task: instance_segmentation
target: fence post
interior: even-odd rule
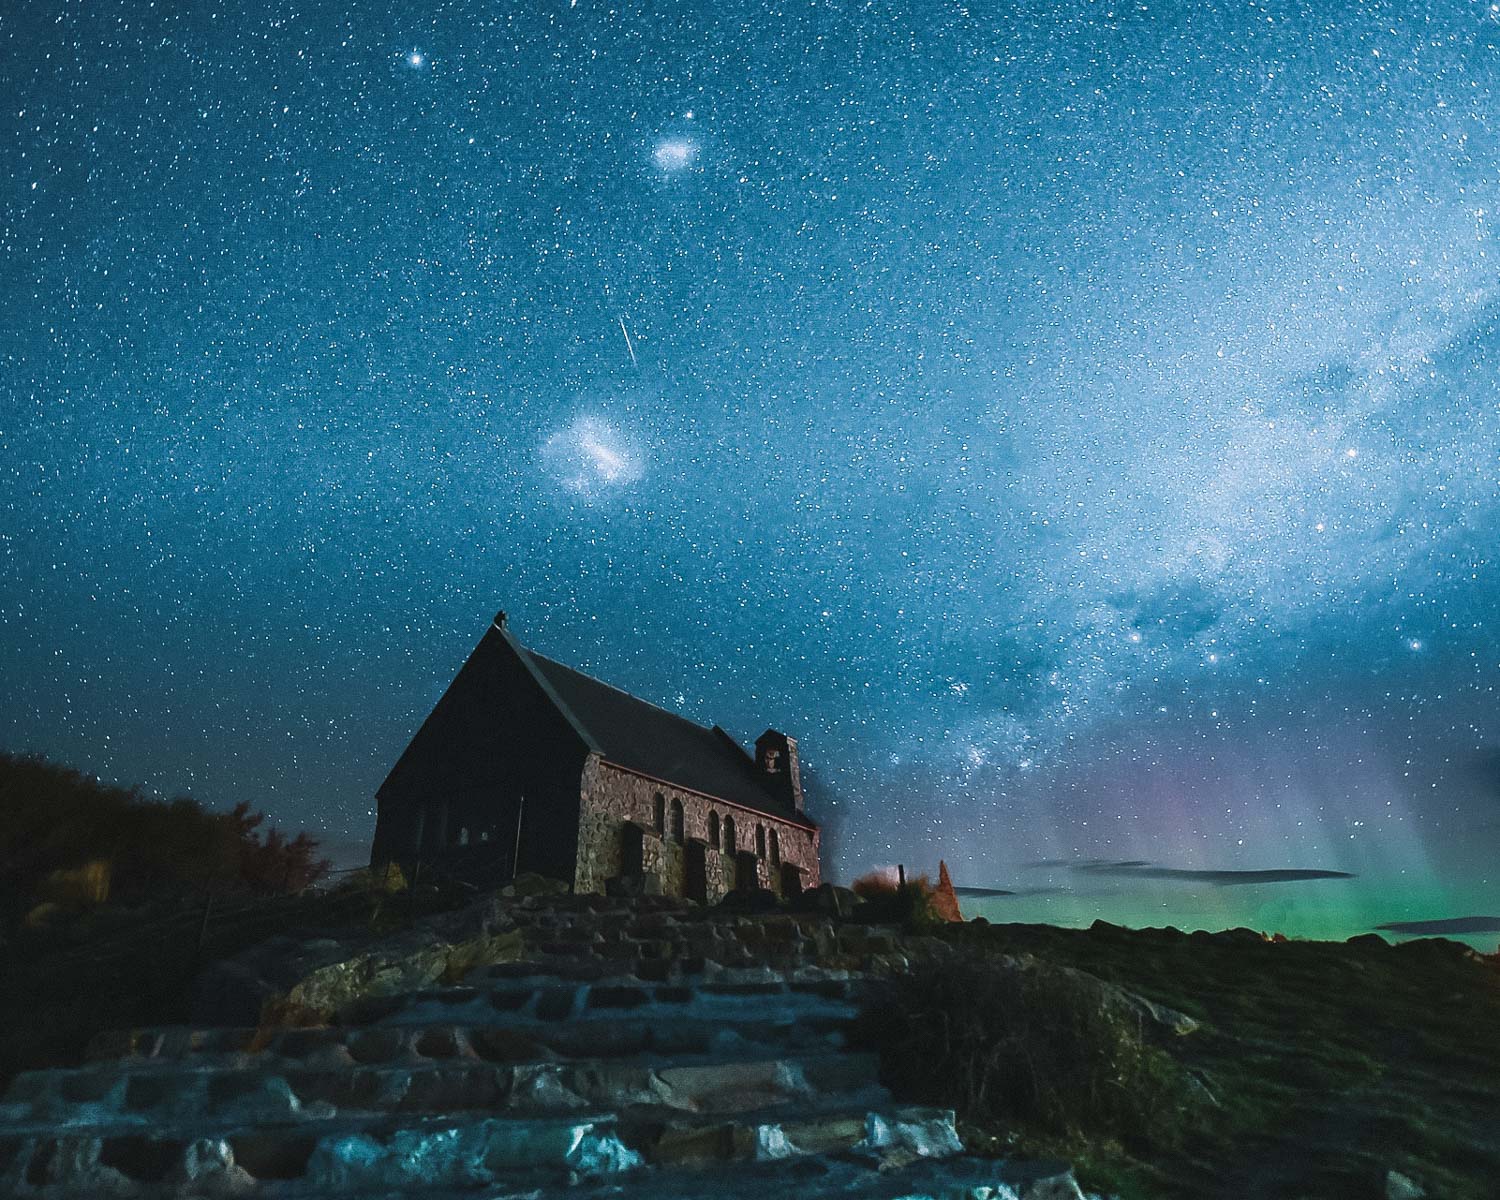
[[[214,892],[211,886],[207,893],[203,912],[198,933],[195,955],[201,957],[206,940],[206,935],[211,913],[214,897]]]

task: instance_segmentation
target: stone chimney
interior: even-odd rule
[[[805,811],[796,739],[769,728],[755,743],[755,758],[757,772],[766,786],[794,811],[801,813]]]

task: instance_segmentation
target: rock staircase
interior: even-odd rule
[[[849,965],[886,951],[890,936],[815,919],[735,917],[656,902],[554,897],[520,902],[511,915],[525,936],[526,960],[475,968],[461,984],[359,998],[318,1028],[143,1028],[100,1037],[86,1066],[21,1074],[0,1103],[0,1194],[22,1197],[287,1197],[544,1197],[764,1197],[769,1188],[788,1196],[1051,1200],[1081,1196],[1067,1169],[965,1158],[950,1112],[898,1105],[879,1082],[877,1061],[845,1044],[865,977]]]

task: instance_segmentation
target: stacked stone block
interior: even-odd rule
[[[474,968],[459,984],[356,998],[320,1027],[133,1029],[99,1037],[85,1066],[21,1074],[0,1102],[0,1194],[34,1198],[266,1196],[270,1197],[563,1195],[682,1198],[763,1195],[768,1187],[796,1196],[1054,1198],[1080,1196],[1067,1171],[965,1159],[949,1112],[898,1105],[880,1084],[876,1059],[847,1045],[847,1031],[871,972],[897,967],[911,946],[891,930],[781,913],[753,917],[693,908],[673,900],[564,896],[519,901],[508,911],[526,946],[523,959]]]

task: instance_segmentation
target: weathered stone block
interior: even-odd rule
[[[537,995],[534,1011],[538,1018],[544,1020],[564,1020],[574,1012],[578,991],[575,987],[543,988]]]
[[[468,1039],[476,1054],[485,1061],[504,1064],[534,1062],[553,1059],[557,1056],[552,1049],[536,1038],[524,1032],[501,1028],[482,1028],[469,1030]]]
[[[352,1058],[359,1063],[379,1063],[391,1061],[401,1055],[406,1049],[406,1035],[403,1031],[394,1029],[375,1029],[355,1032],[347,1041],[347,1048]]]
[[[136,1183],[156,1183],[164,1180],[181,1161],[184,1147],[182,1141],[141,1135],[129,1135],[103,1138],[98,1149],[97,1162],[101,1167],[110,1168]]]
[[[588,1002],[589,1007],[599,1009],[615,1009],[639,1007],[648,1003],[651,998],[643,988],[623,986],[604,987],[596,986],[589,991]]]

